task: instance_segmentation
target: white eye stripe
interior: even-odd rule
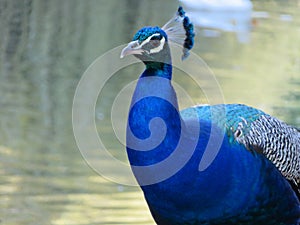
[[[160,42],[160,45],[157,47],[150,50],[150,53],[156,53],[160,52],[163,48],[165,43],[165,39],[163,36]]]
[[[162,35],[160,34],[156,33],[150,36],[141,43],[140,47],[141,47],[150,42],[151,38]]]
[[[150,53],[156,53],[160,52],[163,48],[165,43],[165,39],[163,36],[162,39],[160,41],[160,45],[158,47],[151,49],[150,48]],[[155,34],[154,34],[150,36],[141,43],[142,44],[138,46],[138,49],[141,49],[145,44],[149,43],[152,38],[158,36],[162,35],[157,33]]]

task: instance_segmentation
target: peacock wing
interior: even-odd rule
[[[237,142],[245,146],[248,150],[260,153],[266,156],[278,169],[282,174],[290,183],[298,197],[300,200],[300,131],[276,118],[269,115],[260,110],[241,104],[229,104],[225,105],[203,106],[197,106],[183,110],[181,113],[184,118],[189,118],[191,113],[196,109],[198,113],[199,118],[206,119],[216,124],[222,128],[232,142]]]

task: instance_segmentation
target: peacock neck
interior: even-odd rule
[[[168,64],[152,64],[148,64],[145,70],[139,79],[133,96],[129,113],[128,125],[127,134],[127,147],[129,159],[132,165],[144,166],[156,163],[162,160],[172,153],[179,141],[181,129],[181,118],[178,109],[177,97],[174,89],[171,83],[172,66]],[[140,143],[143,148],[150,146],[155,146],[151,151],[136,151],[129,147]],[[163,132],[164,127],[166,132],[162,140],[160,136]],[[149,139],[147,143],[143,141]]]
[[[177,97],[171,81],[172,77],[172,66],[171,64],[156,62],[147,62],[145,71],[141,75],[138,81],[133,98],[134,99],[142,95],[143,98],[148,97],[152,100],[156,99],[155,101],[151,101],[151,104],[148,106],[155,107],[156,111],[160,111],[167,107],[169,103],[178,111],[178,106]],[[150,113],[149,111],[145,109],[145,110],[140,113],[144,114]],[[159,100],[155,98],[155,97],[161,98]]]
[[[146,70],[144,72],[141,76],[142,77],[157,76],[155,77],[165,78],[171,80],[172,78],[172,66],[170,61],[170,63],[156,62],[148,61],[150,62],[144,62],[146,66]]]

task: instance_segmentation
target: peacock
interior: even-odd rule
[[[183,47],[182,59],[187,58],[194,44],[194,38],[195,34],[192,22],[180,6],[174,17],[165,25],[161,28],[157,26],[148,26],[141,29],[134,35],[133,40],[121,51],[121,58],[132,54],[144,63],[145,69],[138,79],[132,98],[128,116],[126,144],[127,155],[133,172],[142,190],[150,211],[157,225],[228,225],[232,224],[271,225],[300,225],[300,131],[276,118],[258,109],[241,104],[198,105],[179,111],[177,97],[171,81],[172,77],[172,62],[170,50],[170,42],[180,43]],[[201,167],[202,159],[211,155],[212,159],[205,168]]]

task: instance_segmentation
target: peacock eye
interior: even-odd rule
[[[153,47],[158,47],[160,44],[160,40],[155,39],[157,40],[152,40],[151,38],[150,42]]]
[[[162,35],[158,34],[159,35],[155,35],[151,37],[150,42],[153,47],[157,47],[160,46],[161,38],[162,40]]]
[[[139,46],[139,44],[138,43],[134,43],[131,47],[131,48],[135,48]]]

